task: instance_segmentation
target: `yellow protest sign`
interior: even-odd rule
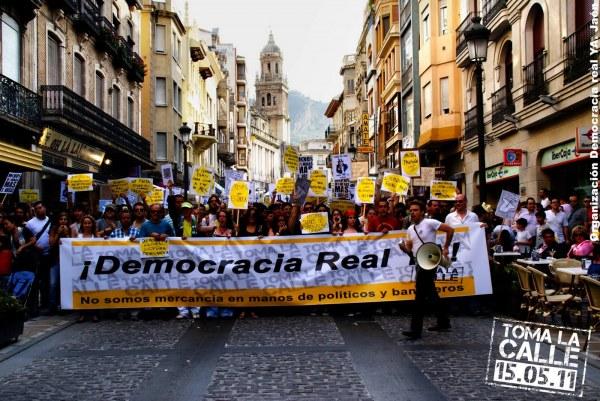
[[[86,173],[84,174],[78,174],[68,175],[67,179],[67,183],[69,192],[74,192],[93,191],[93,173]]]
[[[370,177],[361,177],[357,180],[356,189],[356,200],[361,203],[366,204],[373,204],[375,195],[375,179]]]
[[[382,190],[402,195],[406,195],[408,191],[410,183],[409,179],[401,175],[392,173],[385,172],[382,182]]]
[[[430,199],[435,200],[441,200],[452,201],[456,199],[457,190],[456,181],[444,181],[432,180],[431,182]]]
[[[321,212],[317,213],[306,213],[301,215],[300,221],[302,228],[302,234],[326,233],[329,232],[329,221],[327,212]]]
[[[297,152],[292,146],[288,146],[285,151],[284,156],[284,162],[287,168],[290,172],[295,173],[298,169],[299,161],[299,157]]]
[[[211,191],[214,184],[214,177],[212,171],[204,167],[196,167],[193,172],[191,179],[191,184],[192,192],[200,196],[209,196]]]
[[[327,195],[327,176],[323,171],[319,170],[312,170],[310,177],[310,188],[315,195],[319,197]]]
[[[138,195],[145,195],[150,194],[153,190],[154,186],[153,185],[152,179],[148,178],[131,178],[129,187],[131,191]]]
[[[248,209],[249,193],[249,187],[248,182],[244,181],[234,181],[231,185],[229,195],[228,208],[233,209]]]
[[[330,211],[331,210],[339,210],[343,213],[344,213],[348,210],[353,210],[355,209],[355,205],[353,201],[349,200],[339,199],[335,199],[329,202]]]
[[[153,238],[145,238],[140,241],[140,251],[143,257],[164,257],[168,256],[169,246],[169,241],[158,241]]]
[[[124,193],[126,194],[129,190],[129,179],[127,178],[120,178],[122,179],[108,180],[109,187],[110,185],[110,190],[113,196],[120,196],[120,194]]]
[[[20,202],[27,203],[31,203],[40,200],[39,191],[38,189],[19,189],[19,198]]]
[[[280,194],[289,195],[293,194],[295,183],[294,179],[287,177],[286,177],[278,179],[276,185],[276,192]]]
[[[403,175],[409,177],[416,177],[420,176],[420,167],[419,150],[412,150],[410,151],[401,151],[401,167]]]
[[[147,205],[160,204],[162,205],[164,202],[164,193],[163,189],[159,187],[157,189],[156,187],[147,195],[146,200]]]

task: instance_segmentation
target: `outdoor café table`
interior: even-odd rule
[[[522,254],[518,252],[494,252],[493,257],[494,260],[514,259],[519,258]]]
[[[550,271],[549,270],[549,265],[553,263],[554,259],[541,259],[537,260],[527,259],[517,259],[516,262],[525,265],[536,268],[537,269],[549,275],[551,275]]]
[[[576,268],[557,268],[556,271],[559,272],[567,274],[571,276],[571,285],[570,290],[571,292],[574,288],[575,277],[582,275],[587,275],[588,271],[582,268],[578,268],[574,267]]]

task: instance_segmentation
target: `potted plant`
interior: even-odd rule
[[[144,81],[144,77],[146,73],[146,67],[144,62],[135,52],[133,58],[132,56],[132,61],[128,76],[133,81],[141,83]]]
[[[0,292],[0,344],[4,344],[8,342],[16,341],[23,332],[25,317],[25,309],[17,299],[9,295],[1,289]]]

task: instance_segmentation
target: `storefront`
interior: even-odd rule
[[[550,183],[549,188],[550,192],[554,195],[566,197],[572,193],[576,193],[580,199],[585,195],[591,194],[591,183],[589,177],[591,164],[588,153],[576,153],[576,140],[571,140],[540,151],[540,165],[543,172],[548,178]]]
[[[502,163],[497,165],[493,166],[486,169],[486,178],[487,198],[485,201],[493,205],[497,205],[499,199],[502,191],[503,190],[519,194],[519,167],[515,166],[504,166]],[[476,173],[476,187],[479,188],[478,181],[478,176]]]

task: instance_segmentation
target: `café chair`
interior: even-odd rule
[[[561,258],[554,261],[549,265],[549,269],[553,276],[559,292],[568,292],[572,290],[579,285],[579,281],[578,276],[573,276],[569,274],[562,272],[557,271],[558,268],[581,268],[581,261],[575,259]]]
[[[525,313],[526,319],[529,320],[531,314],[535,309],[535,305],[538,295],[534,288],[532,284],[532,280],[531,273],[526,267],[515,262],[514,261],[511,265],[514,270],[516,271],[520,288],[522,293],[522,301],[520,307],[521,311]]]
[[[581,280],[585,289],[589,304],[588,307],[588,325],[591,330],[596,330],[600,322],[600,281],[594,279],[588,276],[580,276]]]
[[[537,294],[536,304],[536,313],[540,313],[543,319],[550,316],[553,321],[555,313],[560,313],[564,324],[569,326],[570,322],[570,315],[567,306],[574,298],[572,294],[566,294],[550,295],[545,286],[546,274],[534,268],[527,267],[531,274],[533,285]]]

